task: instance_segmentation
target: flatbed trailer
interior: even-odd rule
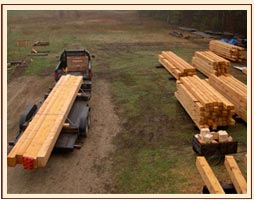
[[[70,111],[63,127],[54,147],[54,151],[71,151],[75,148],[81,148],[77,141],[80,136],[86,137],[88,133],[91,123],[90,111],[91,109],[88,103],[90,98],[90,93],[80,93],[76,98]],[[19,131],[15,140],[8,143],[10,146],[14,146],[17,142],[28,126],[30,121],[31,121],[43,103],[47,99],[48,94],[46,94],[44,99],[38,104],[32,104],[27,107],[22,113],[20,117],[19,124]]]

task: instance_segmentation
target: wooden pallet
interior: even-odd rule
[[[162,52],[159,56],[158,54],[159,60],[159,61],[165,68],[165,69],[177,79],[184,76],[191,76],[195,74],[196,74],[195,68],[185,61],[172,52],[170,51],[162,51]]]
[[[247,122],[247,85],[246,85],[231,75],[226,75],[220,76],[218,77],[212,74],[209,78],[209,84],[211,85],[219,92],[234,104],[236,114],[246,122]]]
[[[23,164],[24,168],[28,169],[40,167],[44,167],[47,163],[56,141],[60,133],[64,123],[71,108],[79,90],[82,83],[82,76],[78,76],[66,75],[67,76],[62,76],[55,86],[34,117],[16,144],[13,148],[8,155],[7,160],[8,166],[13,167],[17,164]]]
[[[214,74],[218,76],[220,75],[229,73],[230,63],[229,61],[221,57],[210,51],[197,51],[196,50],[195,55],[192,59],[192,65],[198,70],[202,73],[208,77],[209,77],[210,74]]]
[[[209,43],[209,50],[214,52],[216,54],[222,57],[232,61],[237,61],[241,62],[244,58],[242,54],[244,48],[237,46],[229,44],[216,40],[211,40]]]
[[[208,189],[211,194],[225,194],[225,193],[218,180],[211,168],[204,157],[199,155],[196,159],[196,166],[204,182]],[[230,177],[233,184],[238,194],[246,194],[247,192],[247,183],[235,160],[233,156],[229,155],[226,155],[224,164]]]
[[[224,97],[216,90],[205,80],[201,79],[195,75],[194,76],[182,77],[177,82],[177,90],[175,93],[175,95],[178,100],[185,109],[199,129],[206,128],[217,129],[218,126],[223,126],[234,125],[235,121],[232,119],[232,115],[235,113],[234,109],[234,105]]]

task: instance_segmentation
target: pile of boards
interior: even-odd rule
[[[162,51],[162,53],[157,57],[159,57],[159,61],[165,68],[165,69],[177,79],[178,79],[181,77],[187,76],[191,76],[196,74],[195,68],[172,52],[170,51]]]
[[[244,48],[237,46],[226,43],[216,40],[211,40],[209,43],[209,50],[214,52],[216,54],[232,61],[237,61],[241,62],[242,61],[244,57],[243,57],[242,53],[244,49]]]
[[[235,114],[234,105],[229,101],[215,89],[205,80],[200,79],[198,76],[194,75],[194,76],[181,77],[177,82],[177,90],[175,93],[175,95],[178,100],[185,109],[195,123],[199,129],[206,128],[217,129],[218,126],[223,126],[234,125],[235,123],[232,117]]]
[[[31,121],[26,129],[21,136],[18,141],[8,155],[7,160],[8,166],[13,167],[17,164],[23,164],[25,169],[30,169],[39,167],[43,167],[46,165],[57,139],[62,129],[63,125],[72,106],[82,83],[82,76],[65,75],[61,77],[49,95]]]
[[[221,57],[210,51],[197,51],[196,50],[195,55],[192,59],[192,65],[197,68],[200,72],[209,77],[211,75],[209,74],[214,74],[217,76],[218,76],[229,73],[230,63],[231,62]]]
[[[212,132],[207,128],[202,128],[200,131],[200,133],[195,135],[195,136],[201,144],[219,143],[228,142],[232,142],[233,140],[233,138],[232,137],[228,135],[227,131],[223,130],[220,130],[216,132],[212,131]]]
[[[209,76],[209,84],[222,94],[234,104],[236,114],[240,117],[246,122],[247,122],[247,86],[243,83],[229,74],[225,75],[223,75],[218,77],[214,75]]]

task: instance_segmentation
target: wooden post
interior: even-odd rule
[[[233,156],[227,155],[226,157],[225,155],[225,160],[224,164],[228,172],[238,194],[246,194],[247,192],[247,184],[245,179],[242,174],[242,173],[239,168]]]
[[[198,156],[196,159],[196,165],[199,172],[204,182],[208,189],[211,194],[225,194],[225,193],[219,182],[213,172],[209,165],[204,157]]]

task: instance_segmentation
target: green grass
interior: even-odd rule
[[[116,149],[114,156],[114,177],[116,188],[115,193],[200,193],[203,185],[202,181],[195,166],[195,154],[192,149],[192,136],[199,131],[193,122],[174,96],[176,89],[175,80],[162,68],[156,68],[158,61],[157,54],[164,50],[171,50],[190,63],[195,51],[208,49],[208,42],[186,40],[169,36],[167,25],[151,20],[139,19],[135,11],[127,12],[114,11],[106,12],[66,12],[60,21],[60,13],[49,11],[37,13],[36,18],[31,18],[36,14],[32,11],[23,12],[13,11],[8,17],[8,60],[32,59],[31,63],[26,69],[23,75],[30,76],[42,75],[45,71],[53,72],[59,58],[60,52],[65,48],[85,47],[97,57],[93,60],[93,68],[96,78],[107,79],[110,83],[112,100],[116,107],[116,111],[122,124],[121,132],[115,137],[114,142]],[[50,42],[50,46],[46,47],[51,51],[48,57],[28,57],[31,47],[21,48],[15,46],[16,39],[27,39],[31,41],[46,40]],[[246,151],[246,124],[238,121],[234,127],[229,127],[228,131],[239,143],[240,151]],[[225,179],[229,178],[225,173],[223,166],[218,166],[214,168],[218,177]],[[247,78],[234,68],[231,72],[244,82]],[[38,20],[43,24],[39,26],[34,22]],[[236,157],[241,162],[241,153]]]

